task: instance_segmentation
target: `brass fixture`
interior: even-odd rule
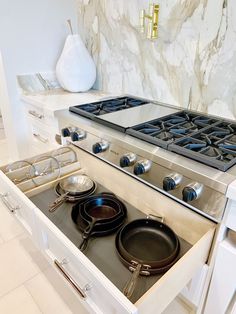
[[[148,19],[147,31],[146,34],[147,38],[153,40],[153,39],[157,39],[158,35],[158,21],[159,9],[159,5],[157,4],[152,4],[149,4],[149,14],[146,14],[145,9],[141,10],[140,15],[140,23],[141,33],[145,33],[146,26],[145,21],[145,19]]]

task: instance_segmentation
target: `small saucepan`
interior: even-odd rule
[[[64,192],[50,205],[49,206],[49,211],[52,212],[54,211],[66,200],[68,196],[73,196],[73,197],[86,195],[88,192],[94,188],[94,182],[88,176],[84,175],[74,175],[64,179],[59,182],[60,189]]]
[[[131,297],[135,288],[136,282],[139,275],[151,275],[151,274],[163,272],[169,269],[172,264],[176,259],[179,253],[180,248],[179,239],[172,229],[165,224],[156,220],[150,219],[138,219],[129,223],[123,227],[116,237],[116,247],[118,255],[123,263],[134,273],[122,292],[129,298]]]

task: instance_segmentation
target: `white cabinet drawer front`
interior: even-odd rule
[[[137,310],[135,306],[125,298],[123,294],[85,257],[61,232],[58,228],[45,217],[38,209],[35,214],[36,216],[37,225],[41,240],[41,247],[54,263],[59,264],[63,270],[60,270],[61,274],[65,270],[66,276],[70,277],[74,284],[73,286],[78,293],[78,296],[84,300],[91,309],[93,313],[101,313],[106,314],[115,313],[119,314],[126,313],[136,313]]]
[[[42,125],[38,123],[34,123],[30,125],[31,130],[32,140],[33,145],[37,146],[41,151],[45,151],[45,152],[51,149],[53,149],[59,147],[59,145],[56,141],[55,139],[55,135],[58,133],[57,130],[52,128],[50,129],[46,126]]]
[[[46,124],[51,127],[57,127],[57,120],[53,115],[53,113],[51,114],[48,113],[43,110],[43,108],[40,108],[36,106],[30,104],[26,104],[25,107],[27,116],[34,121],[39,121],[43,123],[44,124]]]
[[[3,204],[8,208],[9,212],[10,212],[15,215],[15,216],[23,225],[26,229],[31,235],[35,236],[34,231],[34,209],[35,207],[30,201],[12,182],[0,171],[0,199]]]

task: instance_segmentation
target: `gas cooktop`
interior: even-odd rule
[[[91,119],[99,123],[126,133],[144,141],[185,156],[220,170],[225,171],[236,164],[236,123],[188,110],[180,110],[170,106],[143,100],[138,98],[126,97],[115,98],[104,101],[70,107],[70,111]]]

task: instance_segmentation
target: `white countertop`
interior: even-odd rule
[[[72,93],[59,89],[57,89],[48,91],[35,93],[25,93],[21,95],[21,100],[25,102],[40,108],[46,113],[52,115],[57,110],[66,109],[73,105],[80,104],[97,101],[103,98],[106,98],[112,95],[102,91],[95,90],[91,90],[87,92],[83,93]]]

